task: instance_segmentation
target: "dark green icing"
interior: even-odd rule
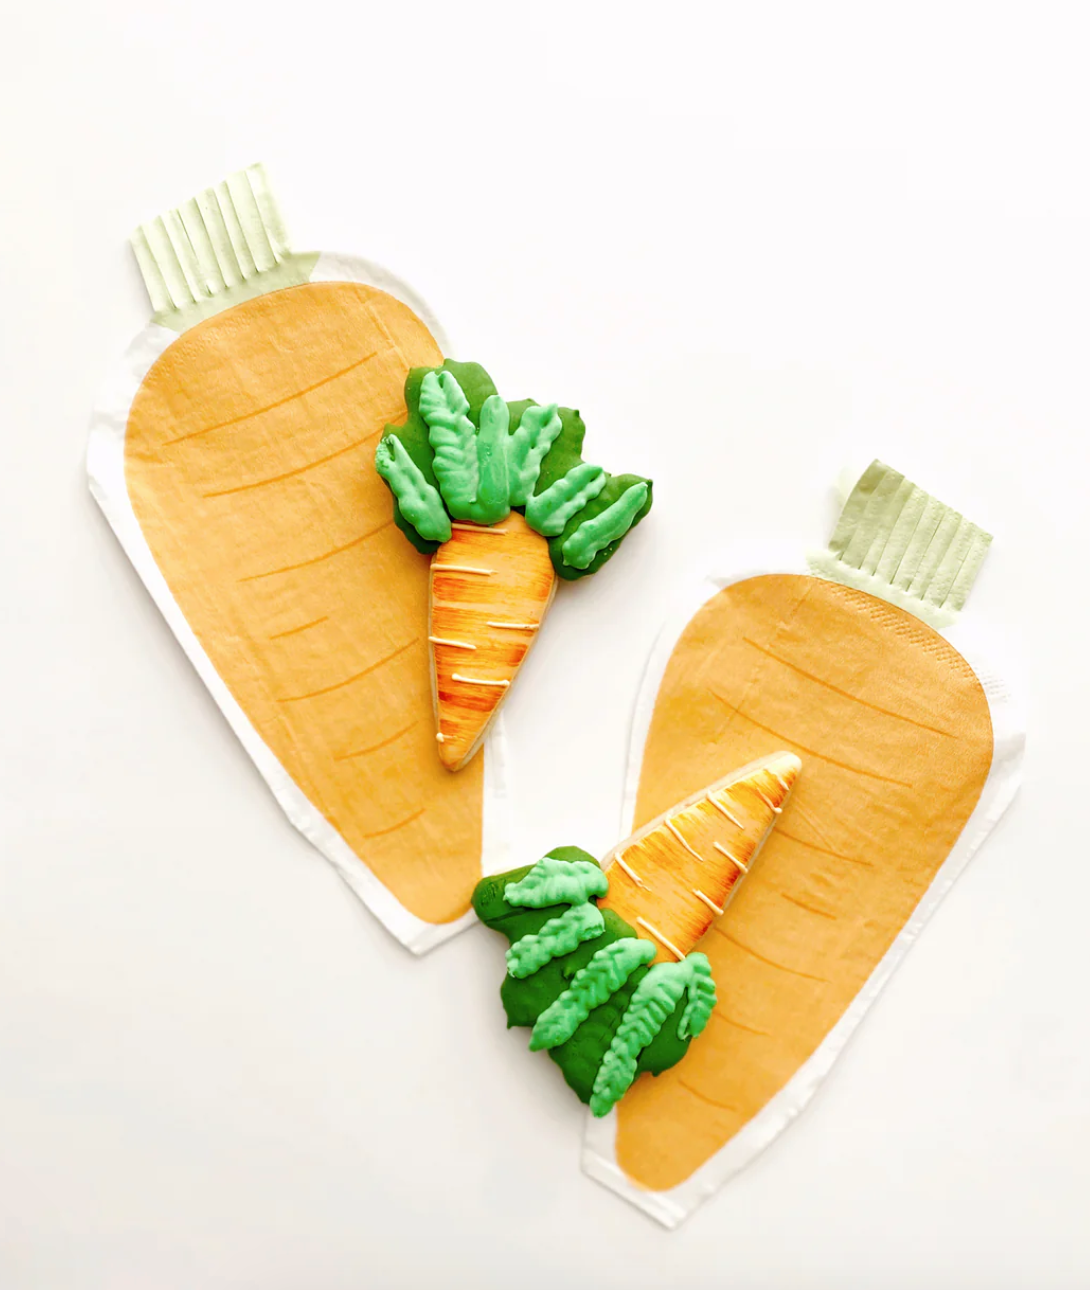
[[[551,562],[558,576],[566,580],[576,580],[596,572],[609,560],[626,536],[649,513],[654,499],[651,481],[636,475],[608,476],[603,490],[569,519],[562,532],[548,539]],[[421,383],[428,371],[448,371],[456,378],[469,404],[469,419],[480,428],[482,406],[497,390],[481,365],[446,360],[440,368],[416,368],[409,373],[405,384],[406,420],[402,425],[386,425],[384,437],[394,435],[400,439],[427,482],[438,489],[428,425],[419,412]],[[563,545],[585,521],[594,518],[620,499],[626,490],[639,482],[647,485],[647,500],[634,517],[628,531],[596,553],[586,568],[577,568],[565,561]],[[543,457],[531,494],[536,496],[581,463],[585,424],[577,410],[561,407],[557,409],[562,429]],[[426,554],[433,553],[441,543],[422,537],[402,511],[394,495],[394,521],[416,549]],[[527,408],[542,406],[529,399],[507,402],[509,416],[508,435],[516,435]],[[525,502],[511,502],[511,508],[525,514]],[[512,478],[510,485],[513,497],[518,498],[519,490]]]
[[[639,938],[635,929],[609,909],[602,909],[604,928],[601,934],[567,954],[549,961],[532,975],[520,980],[506,976],[500,992],[509,1027],[532,1027],[540,1016],[568,987],[575,975],[588,964],[595,952],[623,937]],[[568,1041],[547,1051],[560,1068],[568,1084],[582,1101],[589,1104],[599,1068],[634,994],[649,969],[641,965],[604,1004],[594,1008]],[[527,934],[537,933],[547,922],[562,915],[568,905],[558,904],[535,909],[510,905],[503,896],[508,884],[519,884],[534,866],[525,867],[483,879],[473,892],[473,908],[481,922],[504,935],[512,944]],[[690,1040],[680,1038],[679,1027],[686,1006],[684,997],[637,1059],[637,1073],[658,1074],[676,1064],[687,1052]],[[576,847],[561,847],[547,853],[551,859],[597,863],[591,855]]]

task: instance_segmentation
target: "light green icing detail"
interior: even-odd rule
[[[609,478],[603,469],[588,463],[581,463],[570,470],[552,485],[527,501],[525,515],[528,525],[543,535],[548,537],[560,535],[571,518],[602,491]]]
[[[604,919],[596,904],[587,902],[570,907],[561,915],[546,922],[537,933],[531,933],[522,937],[509,948],[506,955],[507,969],[512,978],[520,979],[530,976],[554,958],[570,953],[582,943],[600,935],[604,929]]]
[[[687,1003],[678,1024],[679,1039],[694,1038],[703,1032],[717,1004],[717,994],[709,960],[702,952],[691,952],[683,962],[691,970],[687,987]]]
[[[508,446],[509,440],[509,412],[506,402],[496,393],[489,397],[481,407],[476,444],[479,480],[476,500],[471,518],[480,524],[492,525],[504,519],[510,512],[508,496],[509,488]]]
[[[555,904],[581,905],[594,897],[604,896],[608,890],[608,880],[602,870],[590,861],[567,861],[547,856],[537,862],[519,883],[507,883],[503,898],[511,905],[533,908],[542,908]]]
[[[428,482],[397,436],[389,435],[380,441],[375,454],[375,468],[394,493],[403,516],[425,540],[445,542],[451,537],[450,521],[438,491]]]
[[[629,1088],[637,1074],[637,1064],[640,1052],[651,1043],[688,989],[691,970],[684,960],[680,963],[663,963],[653,966],[636,988],[626,1011],[597,1072],[589,1105],[593,1114],[598,1117],[606,1115]]]
[[[952,624],[964,606],[992,540],[989,534],[877,460],[862,475],[847,500],[827,549],[807,556],[811,573],[867,592],[900,607],[940,630]]]
[[[575,568],[587,568],[599,552],[628,531],[647,498],[648,488],[644,482],[628,488],[617,501],[596,516],[579,525],[571,536],[563,543],[562,552],[565,563]]]
[[[575,974],[570,984],[538,1018],[532,1032],[529,1047],[534,1051],[556,1047],[568,1041],[595,1008],[606,1002],[628,979],[635,970],[653,960],[657,952],[656,946],[649,941],[625,937],[598,950],[586,965]]]
[[[429,443],[434,453],[434,468],[443,499],[452,518],[490,525],[499,522],[509,514],[509,408],[499,395],[491,395],[481,407],[478,429],[469,417],[469,403],[456,377],[446,370],[428,372],[422,380],[419,397],[419,412],[428,427]]]
[[[507,444],[510,504],[516,506],[528,503],[538,479],[543,459],[562,430],[562,423],[556,403],[542,406],[532,405],[526,409],[514,434],[510,436]]]
[[[419,411],[429,430],[429,441],[434,453],[434,469],[442,496],[452,518],[472,521],[478,490],[479,478],[475,428],[469,417],[469,404],[457,379],[448,371],[432,371],[425,375],[421,384],[419,398]]]
[[[155,322],[179,333],[208,317],[263,294],[308,282],[318,258],[317,254],[298,255],[291,252],[284,223],[261,164],[237,172],[174,209],[142,225],[132,234],[131,243],[151,301]]]

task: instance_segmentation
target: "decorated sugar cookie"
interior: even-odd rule
[[[480,921],[508,936],[507,975],[500,993],[510,1026],[531,1027],[530,1048],[549,1051],[569,1085],[597,1118],[608,1114],[642,1073],[657,1075],[678,1063],[707,1024],[715,1006],[716,990],[708,957],[696,948],[715,919],[720,918],[786,804],[801,765],[796,755],[779,752],[731,774],[660,815],[598,862],[577,847],[558,848],[532,866],[482,880],[473,897]]]
[[[758,873],[699,943],[717,984],[716,1010],[683,1068],[637,1083],[611,1116],[588,1126],[584,1169],[666,1224],[674,1226],[781,1132],[812,1096],[922,926],[1011,799],[1018,784],[1023,738],[1019,709],[988,659],[987,642],[961,613],[991,539],[982,530],[878,462],[859,479],[827,548],[796,559],[779,554],[722,568],[693,589],[655,647],[640,696],[633,730],[626,812],[633,828],[654,820],[671,803],[699,789],[720,767],[789,747],[805,759],[806,771],[763,851]]]
[[[651,481],[634,475],[613,476],[581,457],[585,425],[576,410],[530,401],[505,403],[482,366],[448,360],[438,367],[414,367],[405,384],[406,421],[388,428],[375,453],[375,466],[393,494],[396,523],[417,550],[431,555],[429,638],[438,753],[447,769],[458,771],[473,758],[536,637],[560,579],[574,580],[599,570],[652,505]]]

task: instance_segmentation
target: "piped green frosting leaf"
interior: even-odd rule
[[[691,970],[683,963],[659,963],[650,969],[637,987],[597,1072],[589,1104],[593,1115],[600,1117],[606,1115],[629,1088],[637,1075],[639,1053],[652,1042],[687,991]]]
[[[586,861],[569,861],[547,856],[537,862],[520,882],[505,886],[504,897],[508,904],[539,909],[554,904],[580,905],[594,897],[604,896],[608,890],[608,878],[596,864]]]
[[[480,412],[476,446],[478,466],[478,483],[476,499],[470,518],[481,524],[492,525],[504,519],[510,512],[508,447],[510,442],[509,429],[510,416],[507,405],[499,395],[493,395],[485,401]]]
[[[413,368],[406,377],[404,395],[407,417],[402,425],[386,425],[385,436],[398,438],[426,480],[438,490],[439,482],[434,470],[434,453],[429,440],[429,428],[419,410],[420,393],[424,378],[432,370],[448,371],[453,374],[469,403],[469,419],[475,422],[485,401],[497,392],[485,369],[478,364],[446,360],[441,369]],[[395,503],[394,512],[395,523],[411,544],[421,553],[430,554],[439,548],[440,542],[425,540]]]
[[[645,482],[633,485],[624,492],[619,499],[595,517],[580,524],[572,535],[565,540],[562,546],[564,562],[578,569],[586,569],[598,553],[625,535],[631,527],[648,498],[648,487]]]
[[[452,517],[463,520],[471,520],[478,493],[478,465],[475,427],[469,417],[469,404],[457,379],[450,371],[428,371],[421,384],[419,395],[419,412],[428,427],[429,441],[434,453],[434,467],[443,499]]]
[[[628,979],[636,969],[650,962],[656,955],[656,946],[649,941],[625,937],[597,950],[588,964],[576,972],[569,987],[555,999],[553,1003],[540,1014],[533,1028],[529,1046],[534,1051],[555,1047],[568,1041],[593,1010],[606,1002]]]
[[[569,953],[586,941],[596,938],[604,929],[604,919],[596,904],[588,902],[570,907],[561,915],[546,922],[537,933],[527,934],[511,945],[506,954],[508,972],[513,978],[520,979],[530,976],[553,959]]]
[[[375,454],[375,468],[394,493],[400,512],[424,539],[442,543],[451,537],[450,520],[438,491],[427,479],[408,453],[400,439],[389,434],[380,441]]]
[[[579,1099],[589,1104],[604,1060],[644,981],[650,974],[656,946],[640,939],[636,930],[608,908],[600,910],[602,925],[593,937],[549,959],[523,978],[509,970],[499,991],[509,1026],[532,1028],[532,1047],[545,1049]],[[481,879],[473,893],[472,906],[483,924],[503,933],[513,949],[548,930],[551,951],[560,949],[550,924],[562,923],[566,905],[589,910],[603,885],[589,871],[601,869],[589,854],[576,847],[555,847],[541,863]],[[685,1031],[703,1028],[712,997],[697,979],[710,969],[703,955],[693,955],[680,965],[669,965],[677,984],[676,1001],[657,1029],[643,1045],[633,1044],[634,1075],[629,1071],[629,1082],[641,1073],[659,1074],[681,1061],[692,1039],[682,1032],[682,1016],[689,1010]],[[559,885],[551,880],[564,868],[582,870],[585,881]],[[508,900],[529,878],[535,904],[519,905]],[[669,1009],[669,996],[661,1006]]]
[[[580,463],[548,488],[528,500],[525,513],[528,524],[542,535],[549,537],[561,534],[569,520],[601,492],[609,479],[604,469],[588,463]]]
[[[688,955],[681,966],[688,966],[690,973],[687,988],[687,1001],[678,1026],[678,1034],[681,1039],[689,1039],[700,1035],[709,1021],[717,1002],[717,994],[709,960],[703,953],[694,951]]]
[[[508,443],[509,501],[514,506],[525,505],[531,497],[540,473],[542,461],[561,432],[562,424],[556,403],[547,405],[531,405],[523,412],[517,429],[511,436]]]
[[[436,488],[450,517],[488,525],[499,523],[513,507],[524,508],[528,525],[548,538],[553,568],[562,579],[573,580],[595,573],[611,557],[625,536],[652,509],[651,481],[632,475],[614,476],[581,460],[585,426],[577,411],[552,404],[540,405],[531,400],[503,403],[483,367],[446,359],[440,368],[413,368],[404,385],[407,416],[403,426],[387,426],[386,437],[396,437],[429,486]],[[432,554],[446,537],[432,537],[443,532],[430,508],[406,507],[395,505],[395,521],[419,551]],[[424,527],[416,525],[407,510],[419,515]],[[397,496],[391,478],[383,476]]]

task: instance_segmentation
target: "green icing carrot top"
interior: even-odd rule
[[[376,451],[375,467],[394,495],[396,523],[419,550],[428,554],[451,537],[451,520],[491,526],[501,522],[514,509],[521,511],[530,527],[548,539],[553,566],[559,576],[571,581],[596,571],[609,559],[627,533],[648,513],[652,504],[652,481],[633,475],[614,475],[581,459],[585,425],[576,410],[527,401],[504,402],[482,366],[448,360],[439,368],[413,368],[405,382],[406,420],[401,426],[388,426]]]
[[[507,975],[500,992],[510,1026],[531,1026],[530,1049],[548,1051],[569,1084],[597,1117],[608,1113],[642,1071],[658,1074],[679,1062],[709,1020],[717,998],[707,956],[695,951],[679,962],[652,963],[657,949],[610,909],[598,909],[597,900],[608,893],[608,878],[591,856],[577,848],[558,848],[533,866],[482,880],[474,891],[473,906],[482,923],[508,936]]]

